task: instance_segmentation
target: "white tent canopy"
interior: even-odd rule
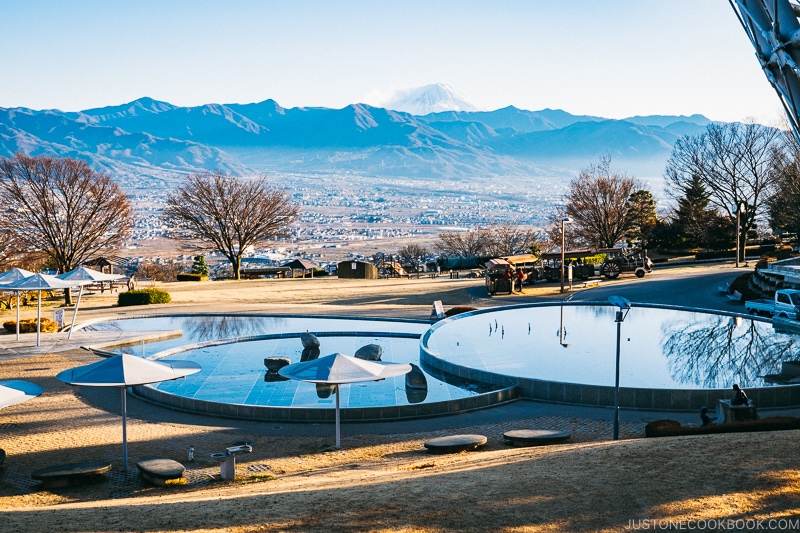
[[[2,285],[2,289],[16,291],[38,291],[37,305],[37,327],[36,346],[40,346],[41,318],[41,290],[68,289],[78,286],[80,283],[74,282],[64,281],[56,277],[45,274],[34,274],[34,275],[6,284]],[[18,314],[17,327],[17,337],[19,337],[19,316]]]
[[[278,373],[287,378],[314,383],[335,384],[336,405],[335,421],[336,427],[336,448],[340,449],[340,401],[339,386],[342,384],[381,380],[406,374],[412,370],[411,364],[401,363],[388,363],[368,361],[339,353],[336,353],[310,361],[292,364],[280,369]]]
[[[126,400],[126,393],[127,387],[142,385],[177,379],[199,372],[202,368],[197,363],[186,361],[174,361],[166,362],[154,361],[127,354],[121,354],[91,364],[62,371],[56,376],[60,381],[77,386],[104,387],[120,387],[123,425],[123,468],[127,471],[128,463],[127,435],[126,422],[127,415]]]
[[[62,280],[76,283],[80,288],[74,311],[72,320],[67,339],[71,338],[74,328],[78,310],[83,292],[83,286],[97,282],[112,281],[116,281],[127,277],[128,276],[117,274],[108,274],[85,267],[81,267],[56,276]]]
[[[18,281],[31,276],[35,274],[33,272],[18,268],[17,268],[1,273],[0,274],[0,290],[12,282]],[[16,340],[19,340],[20,302],[20,291],[16,291],[16,297],[17,301],[16,306]]]

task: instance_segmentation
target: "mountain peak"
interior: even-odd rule
[[[406,112],[415,115],[425,115],[436,112],[451,111],[477,111],[478,107],[447,84],[433,84],[415,88],[398,91],[393,96],[383,107],[396,111]]]

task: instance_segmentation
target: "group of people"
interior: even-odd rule
[[[505,270],[504,274],[504,278],[509,280],[512,284],[513,289],[512,290],[516,292],[522,292],[523,283],[527,276],[521,268],[517,268],[516,271],[509,269]]]
[[[738,384],[734,384],[732,387],[735,392],[734,396],[731,400],[731,406],[748,405],[750,400],[744,390],[740,388]],[[700,410],[701,425],[706,426],[714,422],[718,419],[707,415],[708,410],[706,406],[702,406]]]

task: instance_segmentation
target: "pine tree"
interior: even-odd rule
[[[714,211],[708,209],[710,194],[700,178],[695,174],[683,189],[683,196],[677,200],[678,206],[676,213],[675,221],[678,231],[683,235],[683,243],[687,248],[706,247],[708,230],[710,221],[715,215]]]
[[[194,261],[192,265],[191,273],[196,274],[208,276],[209,274],[209,270],[204,257],[202,254],[194,257]]]

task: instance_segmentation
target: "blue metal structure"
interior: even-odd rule
[[[795,136],[800,140],[800,23],[798,19],[800,12],[800,5],[786,0],[729,0],[756,51],[756,56],[767,78],[780,97]]]

